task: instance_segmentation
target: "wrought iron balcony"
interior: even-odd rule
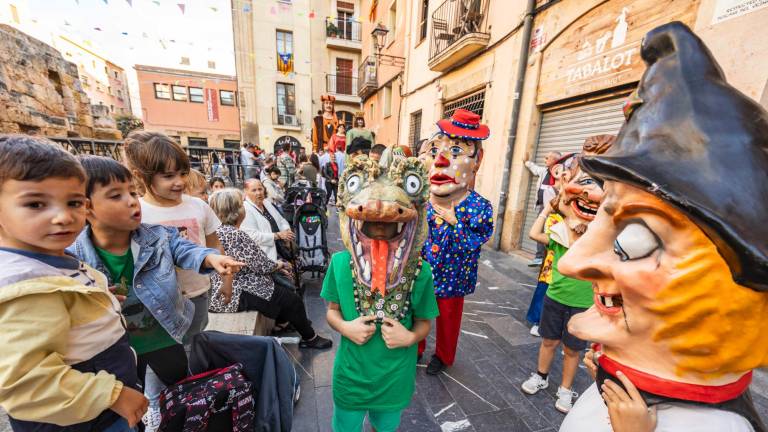
[[[459,62],[480,51],[488,45],[491,36],[487,31],[488,12],[490,0],[446,0],[436,9],[431,18],[432,24],[432,31],[430,45],[429,68],[436,71],[444,71]]]
[[[361,23],[358,21],[339,18],[326,18],[326,45],[333,48],[352,51],[360,51],[362,46],[361,41]]]
[[[358,69],[358,78],[360,86],[359,85],[358,95],[364,100],[378,89],[378,67],[376,58],[372,56],[367,56],[361,63]]]
[[[338,95],[348,95],[358,97],[358,79],[359,78],[347,75],[336,75],[326,74],[326,92]]]

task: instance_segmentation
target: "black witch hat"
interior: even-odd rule
[[[650,31],[643,40],[640,54],[648,67],[639,84],[636,95],[624,109],[628,117],[611,150],[601,156],[585,157],[582,161],[583,169],[596,177],[630,184],[648,191],[679,208],[693,220],[715,244],[727,263],[736,282],[759,291],[768,291],[768,113],[755,102],[728,84],[721,69],[703,42],[684,23],[672,22]]]

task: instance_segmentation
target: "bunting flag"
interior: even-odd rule
[[[128,32],[121,32],[122,35],[127,36],[128,36]]]
[[[282,74],[287,75],[293,71],[293,57],[292,53],[278,53],[277,66],[278,71],[284,73]]]
[[[108,0],[103,0],[104,4],[107,5],[108,5]]]
[[[372,1],[369,13],[369,21],[374,22],[376,21],[378,2],[378,0],[372,0]]]
[[[132,7],[132,1],[134,0],[126,0],[127,4],[128,2],[129,7]]]
[[[185,14],[185,9],[186,5],[182,3],[178,3],[177,5],[181,11],[182,14]]]
[[[214,12],[218,12],[218,9],[216,7],[212,6],[210,6],[209,9],[210,9]]]
[[[251,6],[247,4],[243,6],[243,12],[247,13],[251,12]]]
[[[276,15],[276,10],[274,6],[273,5],[270,9],[270,14],[272,15]]]
[[[160,1],[158,0],[153,0],[153,3],[157,5],[158,6],[160,6]]]
[[[311,10],[309,13],[308,17],[311,18],[309,19],[315,18],[315,14],[314,10]]]
[[[102,31],[103,30],[99,27],[94,27],[94,30],[98,31]]]

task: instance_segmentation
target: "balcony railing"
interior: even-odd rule
[[[272,109],[273,125],[301,128],[303,124],[301,118],[301,110],[296,111],[292,114],[285,112],[286,111],[281,112],[274,107]]]
[[[358,79],[359,78],[347,75],[336,75],[326,74],[326,91],[333,94],[342,95],[358,96]]]
[[[375,57],[371,56],[367,56],[361,63],[358,69],[358,74],[359,86],[358,95],[364,99],[370,94],[376,91],[378,87],[377,64]]]
[[[465,36],[471,34],[478,34],[487,35],[486,28],[489,0],[446,0],[432,15],[432,34],[430,46],[430,61],[441,54]]]
[[[358,21],[339,18],[331,19],[333,18],[326,18],[326,36],[330,38],[336,38],[351,41],[361,42],[361,23]]]

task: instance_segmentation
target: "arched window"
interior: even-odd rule
[[[337,119],[338,117],[339,122],[344,124],[346,129],[347,130],[351,129],[353,125],[353,114],[349,112],[345,111],[336,111]]]

